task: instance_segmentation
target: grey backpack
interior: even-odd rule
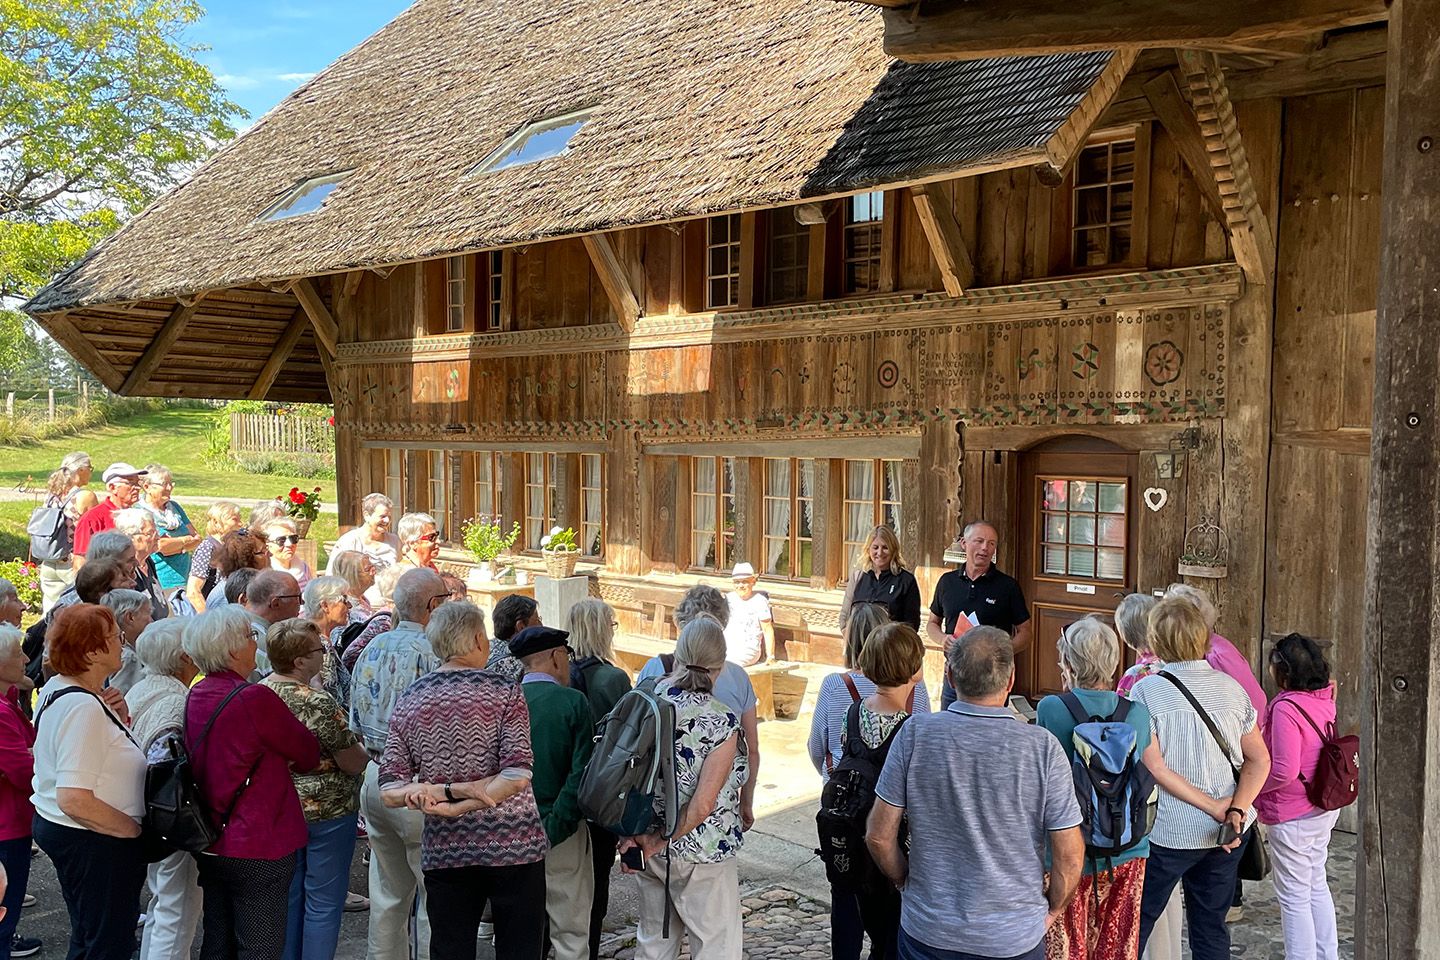
[[[674,835],[679,807],[675,768],[675,705],[657,695],[658,678],[644,681],[622,696],[608,715],[598,724],[595,748],[581,780],[578,793],[579,810],[586,819],[621,837],[638,836],[658,827],[665,838]]]
[[[55,562],[69,559],[72,552],[71,533],[65,516],[64,505],[52,505],[55,501],[50,501],[45,505],[35,508],[26,524],[30,542],[29,554],[33,560]]]

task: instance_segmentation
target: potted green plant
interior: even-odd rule
[[[484,582],[492,581],[495,576],[495,560],[501,554],[509,550],[520,535],[520,525],[516,522],[507,533],[499,517],[482,516],[467,519],[462,525],[462,542],[478,562],[473,569],[477,580]]]
[[[578,546],[576,532],[573,528],[556,526],[546,535],[541,538],[542,555],[545,561],[548,575],[555,579],[561,579],[573,575],[580,553]]]
[[[321,501],[321,487],[317,486],[310,492],[302,491],[298,488],[292,488],[286,495],[275,498],[284,507],[286,515],[295,521],[298,535],[302,539],[307,538],[311,527],[319,512]]]

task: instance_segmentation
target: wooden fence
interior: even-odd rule
[[[282,453],[296,454],[309,453],[334,456],[334,428],[325,419],[319,418],[237,413],[231,413],[230,418],[231,452]]]

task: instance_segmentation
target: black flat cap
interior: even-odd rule
[[[567,631],[542,625],[526,627],[509,640],[509,647],[512,655],[518,659],[522,659],[531,655],[567,645],[569,635]]]

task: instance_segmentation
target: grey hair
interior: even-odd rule
[[[167,467],[157,463],[150,463],[145,468],[147,475],[147,481],[154,482],[161,477],[166,480],[173,480],[173,472]]]
[[[354,591],[362,575],[363,566],[367,558],[365,554],[359,551],[344,550],[334,554],[330,562],[330,566],[336,576],[346,581],[350,590]]]
[[[406,544],[417,538],[423,531],[426,526],[435,527],[438,531],[438,525],[433,516],[427,513],[419,512],[403,514],[396,526],[396,535],[402,544]]]
[[[1172,583],[1165,590],[1164,599],[1181,599],[1188,602],[1197,609],[1209,630],[1213,632],[1218,619],[1218,611],[1213,600],[1205,591],[1183,583]]]
[[[128,548],[133,549],[133,543],[130,536],[117,530],[110,530],[95,535],[90,541],[85,554],[86,561],[91,561],[120,558]]]
[[[469,601],[457,601],[444,604],[435,611],[425,629],[425,635],[435,656],[443,661],[469,654],[479,646],[479,638],[486,637],[485,614],[483,610]]]
[[[594,657],[607,661],[613,658],[613,630],[614,610],[601,599],[587,598],[576,603],[567,614],[566,629],[569,633],[569,641],[577,658]]]
[[[665,683],[684,690],[703,693],[712,693],[714,682],[708,671],[724,667],[726,651],[724,629],[720,623],[709,616],[697,616],[681,629],[674,653],[674,671]]]
[[[278,502],[273,501],[262,501],[255,504],[250,513],[247,529],[258,534],[268,523],[285,514],[285,507]]]
[[[18,592],[13,582],[6,578],[0,577],[0,600],[13,599],[18,599]]]
[[[182,644],[187,623],[185,619],[173,617],[153,622],[142,631],[135,644],[136,655],[146,675],[159,677],[178,676],[182,666],[181,658],[185,651]]]
[[[327,576],[315,577],[307,584],[302,593],[302,616],[313,619],[321,615],[322,604],[343,600],[350,590],[348,582],[339,576]]]
[[[987,527],[996,532],[998,539],[999,531],[995,524],[985,519],[976,519],[966,524],[962,532],[962,539],[968,539],[976,528],[982,526]]]
[[[361,500],[362,517],[368,517],[377,510],[383,507],[387,507],[393,509],[393,503],[389,497],[382,493],[377,492],[368,494]]]
[[[1137,652],[1143,652],[1150,649],[1148,620],[1151,611],[1158,601],[1150,594],[1132,593],[1125,596],[1116,608],[1114,616],[1118,634],[1124,644]]]
[[[672,613],[672,619],[677,628],[683,630],[688,623],[702,615],[707,615],[719,623],[722,628],[728,624],[729,614],[729,607],[724,595],[715,587],[705,584],[697,584],[686,591]]]
[[[18,649],[23,649],[24,634],[18,627],[8,624],[0,624],[0,657],[10,656]]]
[[[406,569],[397,582],[393,592],[393,607],[399,619],[418,623],[424,619],[430,599],[446,590],[444,584],[438,573],[424,568]]]
[[[110,590],[101,597],[100,603],[111,610],[117,621],[143,607],[149,608],[151,601],[147,595],[136,590],[120,588]]]
[[[294,535],[298,534],[298,528],[294,520],[288,517],[278,517],[266,523],[262,529],[258,532],[268,540],[274,530],[282,530],[285,534]]]
[[[245,587],[246,605],[257,610],[266,606],[277,596],[298,589],[298,584],[292,574],[272,569],[258,571]],[[227,578],[227,589],[229,583]]]
[[[393,597],[395,588],[401,576],[406,572],[406,568],[391,564],[376,575],[374,587],[375,592],[382,600],[393,604]]]
[[[60,464],[60,469],[68,476],[72,476],[84,469],[92,466],[91,456],[87,453],[78,451],[65,455]]]
[[[992,696],[1005,690],[1013,673],[1014,665],[1013,641],[1007,633],[999,628],[987,626],[974,626],[954,641],[946,655],[947,672],[956,691],[962,698],[976,698]]]
[[[128,508],[114,512],[113,517],[115,529],[130,537],[134,537],[142,532],[147,522],[153,527],[155,518],[147,511],[140,508]]]
[[[1119,640],[1114,630],[1093,614],[1078,620],[1063,629],[1058,645],[1058,652],[1061,661],[1070,674],[1073,689],[1110,690],[1113,686],[1114,674],[1119,662]]]
[[[246,643],[253,641],[252,622],[248,613],[239,606],[228,604],[189,619],[184,628],[182,646],[198,669],[208,674],[228,669],[231,657],[245,648]]]
[[[844,664],[847,669],[854,669],[865,641],[876,628],[891,622],[887,608],[879,603],[859,603],[852,605],[844,633]]]

